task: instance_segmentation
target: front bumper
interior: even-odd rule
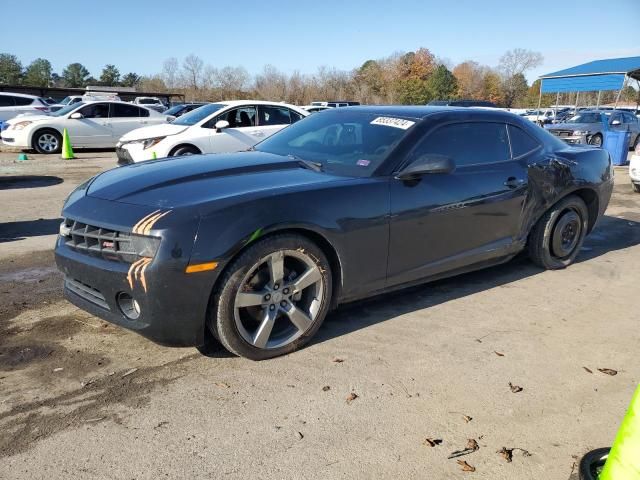
[[[165,230],[152,230],[151,235],[161,238],[159,249],[143,270],[134,268],[135,264],[106,258],[100,255],[81,251],[67,244],[67,237],[58,236],[55,249],[56,264],[65,277],[64,295],[71,303],[100,318],[133,331],[161,345],[181,347],[203,345],[205,326],[210,296],[218,271],[187,274],[185,270],[189,262],[198,220],[192,217],[181,219],[179,214],[173,211],[166,218],[175,220],[174,225],[168,225]],[[131,225],[154,209],[106,201],[85,196],[75,203],[64,208],[63,215],[69,218],[78,218],[87,223],[121,231],[131,231]],[[140,307],[140,316],[131,321],[122,311],[117,300],[120,293],[126,293],[135,299]],[[103,222],[99,223],[83,216],[84,211],[92,215],[100,211]]]
[[[24,130],[5,129],[1,133],[2,142],[4,145],[21,148],[31,148],[29,141],[28,135]]]
[[[129,143],[119,143],[116,147],[116,153],[118,160],[118,165],[122,166],[130,164],[154,159],[154,151],[156,158],[162,158],[166,156],[164,151],[159,151],[157,146],[154,148],[144,149],[141,142],[131,142]]]
[[[629,168],[629,174],[631,181],[635,184],[640,184],[640,156],[634,154],[631,158]]]

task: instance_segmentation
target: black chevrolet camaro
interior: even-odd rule
[[[564,268],[574,261],[584,240],[606,208],[612,192],[613,174],[608,152],[590,147],[571,147],[524,119],[498,110],[390,106],[340,108],[313,115],[277,133],[249,151],[230,154],[188,156],[142,163],[107,171],[82,184],[66,199],[55,258],[65,277],[65,296],[74,304],[102,318],[169,346],[201,346],[214,336],[232,353],[256,360],[292,352],[311,340],[330,309],[342,303],[406,286],[506,262],[525,248],[535,264],[548,269]]]

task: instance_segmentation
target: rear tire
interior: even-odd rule
[[[528,244],[529,256],[534,263],[542,268],[552,270],[565,268],[573,263],[581,248],[588,228],[588,210],[583,200],[579,196],[572,195],[563,199],[546,212],[533,228],[529,235]]]
[[[632,183],[632,185],[634,192],[639,193],[640,193],[640,184],[638,184]]]
[[[48,129],[44,129],[36,132],[32,139],[32,146],[38,153],[45,154],[56,154],[61,152],[62,146],[62,136],[56,130]]]
[[[182,146],[175,149],[175,150],[171,152],[170,156],[183,156],[199,154],[201,153],[196,147],[190,146]]]
[[[293,234],[279,234],[257,241],[230,264],[220,281],[219,289],[213,297],[213,306],[208,324],[224,347],[234,354],[254,360],[268,359],[293,352],[308,343],[320,327],[329,309],[332,292],[332,278],[330,264],[320,248],[305,237]]]

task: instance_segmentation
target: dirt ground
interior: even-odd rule
[[[543,272],[522,258],[505,265],[346,306],[329,315],[316,340],[304,350],[283,358],[257,363],[230,356],[221,350],[205,358],[194,349],[166,349],[81,311],[61,299],[61,277],[55,269],[52,253],[63,200],[76,185],[100,170],[116,166],[113,151],[85,152],[72,162],[32,154],[26,162],[16,162],[17,153],[0,154],[0,479],[16,479],[301,478],[308,479],[413,478],[574,479],[577,461],[587,450],[610,445],[640,377],[638,311],[640,276],[640,195],[632,193],[625,167],[616,169],[616,189],[606,216],[586,242],[577,264],[563,271]],[[472,438],[480,448],[467,455],[448,460],[450,453],[464,449]],[[511,463],[497,452],[503,448],[514,449]],[[457,460],[466,461],[476,472],[464,472]],[[597,369],[613,369],[614,376]]]

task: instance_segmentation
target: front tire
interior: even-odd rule
[[[171,156],[183,156],[200,154],[201,153],[196,147],[190,146],[181,146],[172,151],[170,155]]]
[[[38,153],[45,154],[55,154],[61,152],[62,144],[62,137],[58,131],[47,129],[49,130],[41,130],[36,132],[33,137],[32,143],[33,147]]]
[[[640,184],[632,183],[632,185],[634,192],[639,193],[640,193]]]
[[[593,146],[598,147],[602,147],[603,142],[603,138],[601,134],[595,134],[590,138],[588,143]]]
[[[581,248],[588,228],[588,210],[583,200],[579,196],[572,195],[563,199],[546,212],[533,228],[529,236],[528,245],[529,256],[535,264],[543,268],[552,270],[565,268],[573,263]]]
[[[223,345],[232,353],[254,360],[262,360],[293,352],[308,343],[321,325],[329,309],[332,293],[332,277],[330,265],[322,249],[305,237],[293,234],[280,234],[257,241],[230,264],[220,282],[220,286],[213,299],[213,306],[209,326]]]

